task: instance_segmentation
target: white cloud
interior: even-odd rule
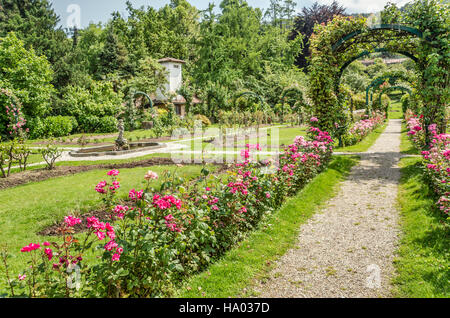
[[[393,2],[399,7],[401,7],[412,0],[337,0],[337,2],[346,8],[349,13],[373,13],[377,12],[382,11],[385,5],[389,2]],[[334,0],[316,0],[322,4],[331,4]]]

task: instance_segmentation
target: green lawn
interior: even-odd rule
[[[357,163],[357,157],[344,157],[337,156],[333,160],[328,169],[315,178],[300,192],[294,197],[290,199],[276,212],[264,222],[260,226],[258,230],[250,234],[248,238],[237,247],[228,252],[220,261],[210,266],[206,271],[191,278],[180,288],[176,296],[183,298],[194,298],[203,297],[212,298],[241,297],[256,296],[252,292],[242,293],[243,288],[248,289],[254,279],[265,273],[271,268],[266,265],[268,261],[272,263],[295,244],[301,224],[305,222],[329,199],[337,194],[339,182],[344,179],[353,165]]]
[[[95,185],[100,181],[108,179],[106,175],[107,170],[95,170],[74,175],[56,178],[0,191],[0,245],[7,244],[10,252],[13,256],[10,261],[10,271],[16,275],[25,264],[27,259],[19,252],[20,248],[32,242],[43,242],[51,239],[47,237],[40,237],[36,233],[48,226],[62,220],[65,215],[81,212],[87,212],[99,206],[100,202],[100,197],[94,190]],[[202,166],[185,166],[181,168],[172,165],[170,166],[155,166],[148,168],[121,169],[119,179],[121,186],[119,196],[127,196],[129,190],[133,188],[139,189],[143,187],[144,175],[150,169],[160,174],[166,170],[172,171],[176,170],[180,176],[184,176],[186,180],[200,175]],[[0,271],[0,288],[5,283]]]
[[[400,99],[393,99],[389,108],[389,119],[403,119],[402,104],[400,101]]]
[[[450,297],[450,238],[449,225],[444,222],[444,217],[441,212],[435,210],[435,201],[423,179],[420,158],[403,158],[401,162],[401,171],[402,175],[399,189],[398,200],[401,211],[401,226],[403,233],[397,259],[395,261],[396,270],[398,275],[394,278],[395,293],[397,297],[409,298]]]

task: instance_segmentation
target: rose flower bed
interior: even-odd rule
[[[385,118],[385,114],[378,111],[374,112],[372,117],[365,119],[363,119],[355,123],[351,129],[343,137],[343,141],[346,146],[350,146],[355,144],[363,140],[367,135],[378,127],[384,122]]]
[[[100,222],[96,217],[87,217],[87,232],[75,238],[73,227],[83,221],[75,216],[66,216],[62,231],[62,242],[32,243],[22,249],[22,253],[29,253],[30,263],[16,279],[8,273],[6,250],[3,255],[10,296],[49,297],[159,297],[170,296],[175,288],[190,274],[201,271],[244,238],[247,232],[254,230],[263,219],[280,207],[287,197],[295,194],[327,166],[331,158],[333,141],[327,132],[312,128],[309,133],[310,141],[300,136],[280,154],[279,167],[275,167],[271,159],[261,164],[251,158],[260,149],[258,145],[248,145],[241,153],[244,162],[233,165],[224,182],[210,182],[206,168],[202,171],[206,178],[194,184],[174,187],[173,176],[166,176],[158,190],[151,188],[152,181],[161,177],[150,171],[144,176],[147,185],[144,190],[129,190],[129,205],[120,204],[115,193],[121,187],[118,180],[119,170],[113,170],[108,173],[110,181],[100,181],[95,188],[111,211],[111,222]],[[87,253],[97,255],[97,262],[88,263],[82,259]]]
[[[448,220],[450,209],[450,134],[437,134],[437,128],[435,123],[427,127],[431,136],[431,141],[428,150],[423,150],[427,148],[424,129],[423,116],[418,117],[409,111],[406,114],[406,119],[408,131],[408,135],[416,148],[422,151],[424,170],[426,178],[433,190],[439,198],[437,205],[440,210],[446,215]]]

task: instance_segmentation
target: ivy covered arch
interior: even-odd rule
[[[302,90],[297,86],[292,86],[283,90],[280,100],[282,101],[283,107],[283,109],[286,102],[286,97],[291,94],[295,94],[297,102],[296,103],[295,107],[299,109],[295,109],[296,111],[305,106],[304,95]]]
[[[407,11],[401,24],[384,24],[372,26],[368,26],[364,17],[347,17],[337,16],[327,24],[320,24],[316,25],[310,40],[311,54],[309,68],[310,87],[309,94],[313,104],[313,112],[319,120],[319,127],[330,132],[336,123],[341,124],[347,121],[342,108],[342,98],[338,84],[342,68],[354,58],[362,54],[372,53],[378,50],[385,50],[393,52],[406,52],[416,59],[417,89],[422,104],[421,111],[429,121],[437,123],[440,127],[444,126],[445,110],[449,100],[448,77],[449,65],[448,56],[450,56],[448,40],[449,28],[448,5],[438,3],[434,0],[416,0]]]
[[[234,97],[234,109],[237,109],[237,100],[242,97],[246,96],[250,96],[256,98],[259,102],[260,103],[262,108],[264,108],[265,104],[265,103],[262,97],[256,93],[251,91],[248,91],[240,93]]]
[[[379,97],[379,101],[381,105],[381,101],[382,95],[388,93],[389,91],[396,90],[400,90],[409,94],[410,96],[412,93],[412,92],[409,88],[402,86],[398,85],[396,86],[392,86],[384,88],[380,93]]]
[[[341,80],[343,74],[346,68],[352,63],[362,57],[370,55],[374,53],[388,52],[397,54],[402,55],[409,58],[415,62],[419,61],[418,60],[414,55],[408,52],[400,50],[391,50],[384,48],[375,48],[372,52],[368,51],[364,51],[361,53],[357,55],[352,57],[344,63],[344,64],[340,69],[338,77],[336,83],[335,89],[336,91],[339,87]]]
[[[369,93],[370,95],[370,102],[372,101],[372,97],[375,89],[380,88],[381,85],[387,81],[392,85],[396,84],[399,80],[401,80],[405,82],[409,82],[412,84],[411,82],[412,80],[409,76],[404,73],[400,71],[392,71],[390,72],[386,72],[382,75],[378,77],[377,77],[367,86],[366,91],[366,107],[370,107],[369,100]]]

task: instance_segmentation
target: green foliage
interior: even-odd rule
[[[58,158],[62,156],[62,151],[58,146],[54,145],[52,141],[50,141],[50,142],[45,148],[40,150],[40,152],[47,165],[46,168],[49,170],[53,170],[54,168],[55,163]]]
[[[199,115],[195,115],[195,120],[200,121],[201,121],[202,125],[202,127],[207,127],[211,125],[211,122],[206,116],[198,114]]]
[[[50,116],[43,119],[44,133],[41,137],[60,137],[69,135],[74,129],[73,125],[74,121],[76,121],[74,117],[64,116]]]
[[[19,40],[15,34],[11,32],[5,37],[0,39],[0,87],[10,89],[18,97],[22,104],[22,110],[25,115],[26,119],[46,115],[50,110],[50,97],[54,90],[53,86],[50,84],[53,74],[51,67],[45,56],[37,56],[33,49],[25,49],[23,41]],[[0,102],[5,105],[8,102],[4,96],[0,96]]]
[[[126,82],[123,89],[124,94],[132,93],[134,91],[139,91],[144,92],[148,94],[155,94],[158,89],[163,93],[165,92],[164,89],[167,82],[166,75],[166,71],[165,67],[160,64],[155,60],[149,57],[143,59],[138,62],[138,68],[136,72],[136,75]]]
[[[61,111],[63,115],[75,117],[79,125],[78,131],[89,132],[101,132],[100,118],[107,116],[117,117],[124,108],[122,105],[123,94],[114,92],[112,83],[105,81],[100,82],[91,80],[89,89],[77,86],[68,86],[63,94],[64,100]],[[111,122],[111,120],[104,121],[105,125],[107,121]]]
[[[0,37],[6,37],[9,32],[15,32],[17,36],[23,41],[27,50],[33,48],[38,56],[45,55],[52,64],[58,62],[70,50],[71,42],[58,24],[60,20],[53,9],[51,3],[46,0],[2,0],[0,11]]]
[[[352,95],[354,110],[366,109],[366,94],[361,92],[361,93],[356,94]]]
[[[99,62],[97,72],[97,76],[100,78],[104,77],[110,74],[123,71],[123,70],[128,62],[128,53],[124,45],[119,41],[118,36],[114,32],[112,28],[109,28],[107,32],[106,42],[99,55]]]
[[[331,5],[322,4],[315,2],[310,8],[304,7],[296,17],[294,23],[294,27],[290,36],[292,40],[300,34],[304,40],[304,44],[302,52],[297,56],[296,65],[304,69],[308,64],[307,58],[310,56],[310,51],[311,37],[314,31],[314,26],[317,24],[327,23],[337,16],[345,15],[345,8],[341,6],[338,2],[334,1]]]
[[[118,121],[115,117],[111,116],[105,116],[100,118],[98,123],[98,127],[96,130],[96,132],[105,133],[109,133],[116,132],[118,128]]]
[[[330,131],[334,123],[341,121],[342,107],[338,90],[338,79],[340,67],[351,58],[358,55],[362,50],[373,51],[374,47],[382,46],[388,50],[406,50],[415,55],[418,59],[416,70],[419,80],[417,91],[423,104],[422,112],[429,122],[437,122],[441,130],[445,130],[445,108],[450,98],[449,81],[447,74],[449,69],[448,59],[450,46],[448,42],[448,38],[450,13],[448,4],[440,3],[434,0],[416,0],[407,6],[399,20],[403,24],[416,28],[424,33],[420,40],[415,36],[403,36],[392,30],[385,30],[381,33],[376,33],[367,28],[364,18],[348,18],[337,17],[326,25],[316,25],[314,34],[311,38],[311,64],[309,68],[310,74],[310,96],[313,101],[315,114],[319,119],[319,125],[322,129]],[[337,47],[333,52],[333,46],[348,34],[356,34],[351,41]],[[371,72],[375,74],[383,71],[383,67],[379,64],[372,67]]]

